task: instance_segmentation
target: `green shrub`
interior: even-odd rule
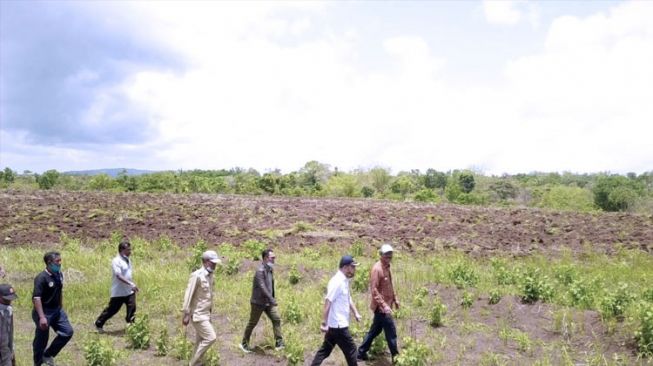
[[[207,245],[205,241],[200,239],[195,244],[191,249],[191,256],[188,258],[187,263],[188,268],[190,271],[194,271],[202,266],[202,254],[208,249]]]
[[[430,313],[430,325],[434,327],[439,327],[443,325],[444,316],[447,311],[447,306],[441,302],[440,296],[436,296],[432,305]]]
[[[290,297],[286,303],[283,314],[286,321],[291,324],[299,324],[303,320],[304,316],[301,308],[297,301],[294,297]]]
[[[423,287],[420,287],[417,291],[415,295],[414,300],[415,305],[419,307],[423,306],[429,293],[427,288]]]
[[[369,267],[359,266],[351,284],[352,288],[356,291],[361,292],[366,292],[369,285],[370,269]]]
[[[572,284],[578,278],[578,274],[575,266],[571,265],[562,265],[557,267],[555,271],[555,278],[563,285],[567,286]]]
[[[355,257],[362,257],[364,254],[364,244],[361,240],[357,240],[352,243],[350,251],[350,254]]]
[[[522,286],[522,301],[528,303],[532,303],[539,300],[548,301],[552,299],[554,294],[553,288],[549,282],[548,276],[542,275],[539,269],[529,269],[524,275]]]
[[[640,310],[640,324],[639,328],[635,333],[635,340],[636,338],[639,353],[649,357],[653,356],[653,304],[644,304]]]
[[[571,306],[579,307],[585,309],[591,309],[594,304],[594,298],[596,290],[596,286],[594,284],[584,280],[577,280],[570,284],[568,292]]]
[[[375,192],[376,191],[372,188],[368,186],[364,186],[363,188],[362,186],[361,192],[363,196],[363,197],[368,198],[373,196]]]
[[[601,301],[600,309],[603,319],[618,318],[623,316],[628,306],[634,301],[636,297],[625,283],[619,283],[616,290],[607,293]]]
[[[243,245],[248,255],[249,259],[256,260],[261,259],[262,251],[268,247],[265,243],[255,240],[251,239],[246,241]]]
[[[592,190],[594,195],[594,203],[604,211],[622,211],[627,209],[637,198],[641,189],[635,181],[623,176],[617,175],[611,175],[609,176],[602,176],[598,177]]]
[[[496,279],[498,285],[511,285],[516,284],[519,275],[508,269],[507,265],[504,260],[496,259],[492,258],[491,263],[494,272],[494,276]]]
[[[229,276],[232,276],[238,273],[240,269],[241,261],[237,258],[232,258],[228,260],[221,267],[221,272]]]
[[[209,348],[203,357],[203,361],[202,365],[205,366],[219,366],[220,364],[220,355],[216,347],[214,346]]]
[[[174,357],[179,360],[184,360],[188,361],[192,357],[193,345],[187,338],[184,332],[182,332],[175,337],[174,344]]]
[[[120,353],[108,339],[102,339],[94,338],[87,341],[83,347],[84,353],[84,357],[88,366],[115,366],[120,355]]]
[[[395,365],[400,366],[425,366],[429,365],[429,357],[431,352],[426,345],[410,337],[403,338],[403,348],[401,353],[396,358]]]
[[[460,303],[462,307],[466,309],[470,308],[473,304],[474,300],[474,297],[472,293],[468,291],[463,291],[461,298],[461,302]]]
[[[299,283],[302,277],[298,269],[296,264],[291,267],[291,268],[289,272],[289,283],[292,285]]]
[[[155,356],[161,357],[166,356],[167,356],[170,351],[170,342],[168,332],[166,327],[164,325],[164,328],[160,331],[160,335],[156,341],[156,349]]]
[[[304,361],[304,350],[303,343],[297,335],[292,331],[288,331],[285,338],[285,347],[284,349],[287,361],[289,366],[301,365]]]
[[[558,210],[565,210],[586,212],[595,211],[595,206],[592,194],[589,190],[573,186],[565,186],[557,185],[547,189],[543,194],[538,206]]]
[[[642,293],[642,298],[644,301],[653,302],[653,287],[646,290]]]
[[[497,288],[494,288],[490,290],[488,302],[490,305],[496,304],[501,300],[502,296],[502,295],[501,291]]]
[[[479,276],[474,269],[470,263],[466,261],[458,260],[453,265],[449,270],[448,275],[449,279],[460,289],[470,287],[475,287],[479,280]]]
[[[127,342],[130,348],[137,349],[148,349],[150,344],[150,337],[149,322],[148,315],[143,315],[142,317],[138,318],[135,322],[128,325],[126,330]]]
[[[433,190],[429,189],[423,189],[414,194],[414,200],[420,202],[439,202],[440,196],[436,194]]]

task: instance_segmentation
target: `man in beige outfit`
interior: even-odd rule
[[[187,326],[191,320],[196,332],[196,342],[195,351],[190,361],[190,366],[201,365],[203,356],[216,339],[216,334],[210,322],[210,316],[212,311],[214,278],[213,273],[217,264],[221,262],[216,252],[208,249],[202,256],[202,267],[191,274],[184,298],[182,310],[183,314],[182,325]]]

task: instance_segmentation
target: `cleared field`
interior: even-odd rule
[[[352,327],[359,343],[372,317],[367,308],[366,272],[377,257],[375,249],[381,241],[394,241],[399,250],[392,267],[403,308],[396,316],[401,348],[420,357],[427,364],[496,365],[553,364],[651,364],[651,360],[638,354],[642,349],[634,335],[642,329],[642,312],[653,304],[653,219],[649,216],[621,214],[578,214],[509,208],[496,209],[392,203],[379,201],[192,195],[172,195],[5,191],[0,194],[0,233],[4,238],[0,259],[9,273],[5,281],[13,283],[21,297],[15,304],[18,364],[30,364],[34,324],[30,320],[32,279],[43,268],[42,251],[52,248],[62,250],[66,277],[65,306],[77,333],[58,358],[59,364],[82,365],[88,352],[83,347],[103,341],[105,347],[117,351],[117,365],[185,364],[176,358],[184,349],[179,308],[195,255],[205,247],[217,249],[228,261],[217,278],[214,322],[218,335],[215,351],[223,365],[277,365],[297,358],[302,365],[310,362],[322,339],[319,326],[324,289],[342,254],[351,252],[363,263],[354,282],[354,298],[365,319]],[[91,323],[107,303],[110,280],[109,266],[120,234],[130,235],[134,247],[135,279],[140,288],[137,317],[148,316],[151,344],[147,350],[129,349],[120,313],[107,323],[108,334],[96,336]],[[255,330],[252,341],[258,352],[243,357],[237,347],[248,316],[252,272],[258,264],[253,255],[265,244],[277,249],[277,289],[288,348],[283,352],[274,352],[271,326],[265,318]],[[169,355],[157,358],[157,343],[164,328],[170,336]],[[446,306],[441,326],[432,326],[438,301]],[[389,355],[381,353],[367,365],[389,365]],[[345,364],[337,349],[325,365]],[[416,348],[405,348],[415,340]]]

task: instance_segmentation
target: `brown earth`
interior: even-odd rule
[[[537,254],[556,255],[568,250],[576,254],[590,250],[611,254],[619,247],[640,249],[651,254],[653,250],[653,216],[621,213],[582,214],[522,208],[486,208],[355,199],[324,199],[215,195],[133,194],[82,192],[36,191],[32,192],[0,191],[0,242],[9,246],[33,245],[46,246],[59,244],[61,233],[88,241],[108,238],[112,232],[119,231],[128,236],[156,239],[165,234],[181,246],[190,246],[200,239],[213,243],[229,242],[238,245],[249,239],[269,240],[276,246],[292,248],[325,244],[346,245],[358,240],[372,247],[384,241],[391,241],[404,251],[412,251],[418,248],[443,249],[458,249],[474,255],[520,255]],[[624,364],[651,364],[636,357],[631,335],[607,331],[597,312],[568,309],[573,330],[553,329],[553,317],[561,308],[547,304],[523,304],[517,297],[505,296],[497,305],[488,305],[487,295],[478,293],[473,306],[465,311],[460,306],[461,290],[433,283],[429,296],[439,295],[449,309],[445,326],[432,329],[427,320],[411,316],[397,320],[410,328],[410,335],[424,341],[435,349],[442,340],[440,364],[492,364],[482,358],[495,353],[499,362],[514,365],[529,364],[547,352],[543,345],[570,344],[577,352],[573,362],[584,363],[577,355],[598,350],[608,359],[616,352],[625,357]],[[269,349],[259,348],[255,354],[244,357],[233,344],[219,344],[222,361],[227,365],[286,365],[285,358]],[[525,332],[533,342],[531,350],[521,350],[515,340],[501,341],[499,331],[503,326]],[[238,329],[222,335],[230,339],[239,337],[240,328],[226,314],[213,320],[220,329]],[[128,364],[148,364],[153,358],[151,351],[132,354]],[[341,365],[343,360],[338,349],[324,365]],[[309,273],[300,268],[306,278],[319,281],[330,273]],[[388,354],[367,365],[390,365]],[[553,354],[552,364],[563,364],[563,356]],[[308,365],[315,350],[310,349],[304,354]],[[245,267],[257,266],[256,262],[244,262]],[[166,359],[166,363],[178,365],[183,363]],[[119,331],[109,336],[123,337]],[[280,266],[281,276],[288,269]]]
[[[182,246],[191,245],[201,238],[211,243],[229,242],[237,245],[248,239],[268,239],[283,247],[309,246],[322,243],[349,244],[357,240],[372,244],[390,240],[406,251],[420,247],[436,249],[452,248],[479,254],[507,253],[515,255],[538,253],[555,254],[566,248],[576,253],[590,248],[602,252],[611,253],[619,246],[653,252],[653,216],[624,213],[599,213],[595,214],[551,211],[527,208],[493,208],[396,202],[379,200],[234,196],[220,195],[133,194],[86,192],[36,191],[31,192],[5,191],[0,193],[0,241],[7,245],[46,245],[58,243],[61,233],[89,240],[105,239],[115,230],[127,235],[153,239],[166,235]]]

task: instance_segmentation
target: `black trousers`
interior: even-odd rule
[[[95,326],[102,328],[106,322],[118,312],[124,303],[126,306],[126,314],[125,321],[128,323],[133,323],[135,318],[136,304],[136,294],[132,293],[131,295],[120,297],[111,297],[108,305],[102,312],[95,322]]]
[[[348,366],[355,366],[357,363],[357,349],[353,339],[348,329],[349,328],[329,328],[325,336],[322,346],[317,352],[310,366],[318,366],[329,356],[336,345],[341,349],[346,359]]]

